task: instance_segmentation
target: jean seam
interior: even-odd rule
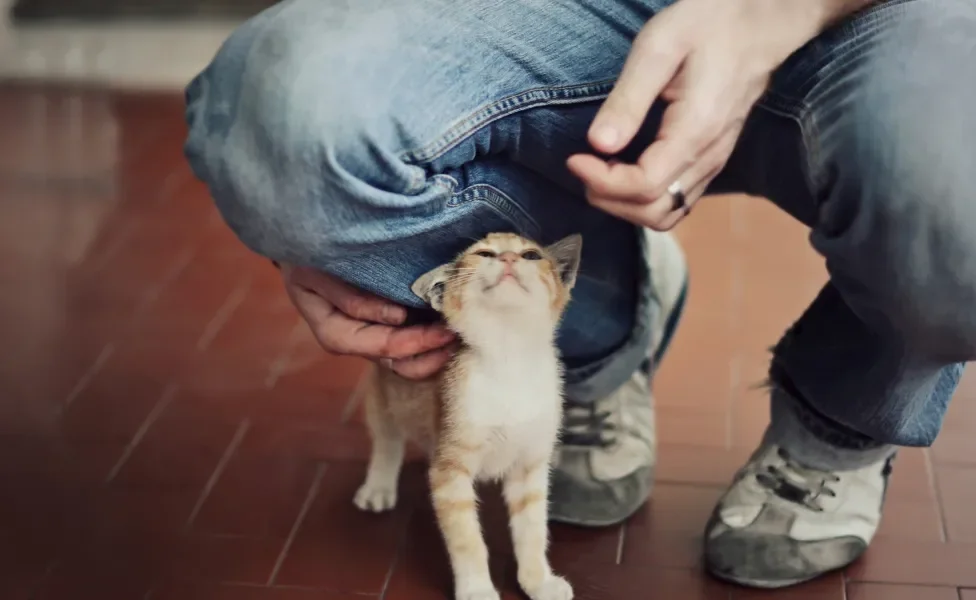
[[[537,239],[542,230],[537,222],[508,195],[496,187],[489,184],[480,183],[469,186],[458,192],[454,193],[447,203],[447,209],[455,208],[471,202],[480,202],[493,210],[505,219],[511,222],[519,229],[519,233],[525,237]],[[454,179],[455,187],[458,183]]]
[[[584,103],[604,98],[608,95],[616,79],[612,78],[593,82],[564,86],[550,86],[534,88],[509,95],[480,107],[448,127],[446,131],[433,141],[421,147],[401,153],[400,159],[407,164],[422,164],[431,162],[443,155],[483,126],[518,112],[548,106]]]

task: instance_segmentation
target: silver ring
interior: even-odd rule
[[[672,204],[671,211],[683,210],[686,206],[686,197],[681,184],[680,181],[676,180],[667,188],[667,192],[672,196]]]

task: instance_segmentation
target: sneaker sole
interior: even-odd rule
[[[725,582],[748,588],[770,590],[780,589],[797,586],[820,578],[831,573],[843,570],[846,566],[804,577],[786,580],[762,580],[743,578],[739,578],[721,573],[714,570],[706,563],[705,568],[709,575],[718,580]]]
[[[709,574],[715,579],[747,588],[769,590],[781,589],[796,586],[811,581],[829,573],[827,572],[812,576],[793,580],[771,581],[743,579],[726,576],[708,570]]]

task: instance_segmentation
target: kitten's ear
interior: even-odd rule
[[[449,276],[451,265],[443,265],[426,273],[419,278],[412,284],[411,289],[417,296],[421,298],[437,311],[441,311],[443,306],[443,296],[446,282]]]
[[[546,248],[547,253],[555,260],[563,284],[568,288],[572,288],[575,284],[581,260],[582,238],[581,234],[573,234],[562,239],[554,243]]]

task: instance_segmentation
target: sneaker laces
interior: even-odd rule
[[[791,458],[786,450],[780,448],[776,451],[779,457],[783,461],[783,465],[769,465],[755,474],[755,478],[760,484],[782,499],[808,508],[817,512],[824,512],[819,500],[824,497],[836,497],[836,492],[829,486],[840,481],[840,477],[828,471],[811,468],[800,464]]]
[[[566,398],[561,443],[565,446],[592,447],[607,447],[614,443],[611,432],[615,430],[615,425],[607,420],[612,414],[608,411],[599,411],[595,403],[578,403]]]

